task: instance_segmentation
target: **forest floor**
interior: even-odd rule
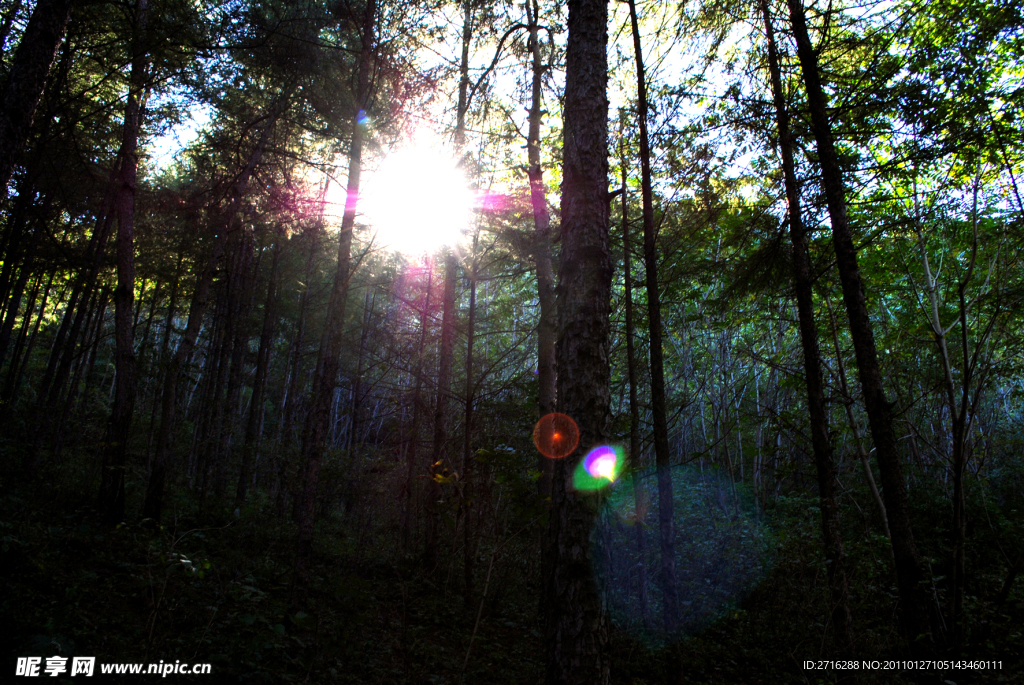
[[[416,558],[402,554],[397,529],[359,516],[326,516],[317,533],[312,589],[306,601],[294,605],[290,593],[296,529],[260,509],[270,503],[257,501],[239,513],[202,514],[180,493],[162,528],[137,524],[104,530],[88,500],[68,494],[63,486],[37,492],[9,486],[0,486],[0,610],[6,669],[12,669],[17,656],[95,656],[98,663],[211,663],[214,676],[170,676],[170,681],[273,683],[535,684],[541,681],[544,659],[536,577],[537,528],[503,546],[499,554],[482,554],[476,598],[467,607],[461,595],[461,555],[444,556],[436,572],[428,575]],[[669,648],[654,649],[613,623],[610,633],[612,683],[640,685],[666,682],[665,669],[677,657],[688,683],[760,684],[834,682],[833,674],[805,671],[802,663],[829,655],[824,566],[819,558],[814,502],[786,498],[776,509],[775,555],[770,571],[746,598],[725,610],[713,624]],[[852,607],[858,629],[858,660],[905,658],[892,621],[893,588],[888,578],[885,538],[865,534],[847,546],[853,568]],[[980,627],[985,647],[969,658],[1003,660],[1003,669],[943,676],[947,683],[1020,683],[1024,597],[1019,583],[1009,601]],[[903,683],[893,672],[860,672],[862,682]]]

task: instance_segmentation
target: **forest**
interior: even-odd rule
[[[420,0],[2,0],[0,14],[0,625],[6,681],[107,682],[514,684],[1024,683],[1024,327],[1024,8],[1012,0]]]

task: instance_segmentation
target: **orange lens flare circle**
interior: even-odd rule
[[[539,452],[546,457],[552,459],[560,459],[572,454],[578,445],[580,437],[579,430],[574,420],[565,414],[557,413],[551,413],[541,418],[536,425],[533,432],[533,440]]]

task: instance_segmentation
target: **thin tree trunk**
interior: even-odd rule
[[[24,238],[30,210],[36,194],[36,188],[27,174],[17,184],[18,191],[17,195],[8,211],[3,238],[3,265],[0,269],[0,302],[4,306],[2,310],[6,312],[12,277],[16,268],[21,262],[21,248]]]
[[[40,304],[32,332],[28,339],[28,345],[20,361],[17,354],[13,357],[3,392],[3,400],[7,403],[5,421],[10,415],[10,408],[16,400],[24,375],[25,370],[28,366],[41,324],[45,317],[45,311],[48,297],[56,271],[51,273]],[[26,319],[25,325],[29,324]]]
[[[865,477],[871,491],[885,536],[890,537],[889,525],[884,503],[876,483],[870,464],[869,456],[864,449],[862,431],[854,413],[854,400],[848,386],[842,352],[838,336],[838,326],[832,308],[830,300],[826,294],[825,300],[830,319],[830,325],[837,363],[837,367],[845,411]]]
[[[277,121],[288,107],[294,89],[294,85],[281,94],[272,107],[259,139],[244,169],[235,181],[224,227],[217,232],[209,258],[202,272],[198,275],[185,330],[164,375],[163,392],[161,398],[161,418],[156,440],[156,450],[149,478],[142,517],[160,521],[166,476],[172,461],[172,450],[171,439],[174,428],[178,380],[184,367],[191,356],[200,332],[214,277],[223,254],[228,236],[236,230],[239,221],[238,210],[254,170],[261,158],[264,150]]]
[[[38,242],[38,235],[42,227],[37,227],[33,234],[26,256],[22,264],[10,298],[0,331],[0,367],[5,360],[7,349],[25,289],[34,267],[36,249]]]
[[[437,480],[438,466],[447,458],[448,442],[448,400],[451,394],[452,371],[454,356],[455,292],[458,263],[452,247],[446,248],[443,288],[441,333],[434,418],[433,442],[430,462],[428,466],[428,491],[426,505],[426,530],[423,563],[430,572],[436,567],[437,548],[440,531],[440,512],[437,506],[441,496],[440,485]],[[469,57],[474,28],[474,4],[472,0],[462,0],[463,16],[457,120],[454,135],[455,144],[460,154],[464,151],[466,117],[470,103],[469,82]]]
[[[407,551],[411,544],[413,500],[413,493],[415,480],[415,467],[419,443],[420,424],[421,418],[423,362],[426,343],[428,314],[430,310],[430,301],[434,268],[432,260],[428,259],[425,262],[427,269],[427,280],[425,290],[423,307],[420,311],[420,337],[414,374],[413,413],[409,437],[406,450],[406,481],[404,489],[403,530],[403,546]]]
[[[253,384],[252,396],[246,429],[239,480],[237,485],[235,503],[236,508],[241,507],[245,500],[249,483],[252,477],[252,467],[258,447],[263,415],[263,409],[270,355],[277,318],[277,278],[281,254],[280,237],[274,242],[271,268],[264,311],[264,319],[257,356],[257,363]]]
[[[162,389],[159,383],[160,379],[164,376],[170,361],[168,357],[170,348],[170,342],[173,331],[173,323],[176,315],[178,292],[180,287],[181,271],[184,255],[184,245],[180,245],[178,250],[179,254],[178,260],[171,286],[167,311],[164,322],[164,326],[159,355],[159,364],[153,372],[155,386],[152,409],[149,424],[146,454],[147,469],[152,470],[152,456],[157,416],[161,405]]]
[[[861,274],[858,267],[856,249],[848,222],[844,183],[829,118],[827,101],[821,81],[816,53],[809,37],[804,10],[800,0],[788,0],[790,17],[802,70],[822,175],[822,185],[831,222],[833,242],[872,437],[881,476],[883,493],[889,521],[899,597],[899,616],[901,631],[916,655],[928,656],[934,649],[928,643],[941,638],[940,627],[924,587],[925,573],[916,545],[910,520],[906,486],[892,422],[892,406],[886,398]]]
[[[352,118],[353,132],[350,146],[346,205],[340,230],[337,263],[313,383],[310,405],[303,432],[303,479],[298,521],[298,534],[293,601],[303,599],[309,585],[309,564],[311,556],[315,518],[315,503],[319,482],[320,461],[326,448],[333,392],[337,379],[340,354],[344,337],[344,317],[350,277],[350,252],[358,198],[365,127],[359,114],[366,110],[370,103],[371,70],[376,48],[375,29],[377,1],[368,0],[364,13],[361,37],[361,48],[357,70],[356,112]]]
[[[470,286],[467,333],[464,430],[462,476],[463,487],[461,504],[464,536],[463,563],[464,587],[464,601],[468,608],[472,603],[474,587],[473,569],[477,546],[473,540],[472,509],[474,503],[473,444],[473,416],[474,402],[473,349],[475,340],[476,290],[478,261],[476,257],[478,244],[479,230],[474,234],[473,247],[474,260],[469,274]]]
[[[227,320],[225,348],[229,353],[230,360],[223,411],[219,425],[218,445],[215,452],[216,460],[212,463],[214,492],[218,499],[223,498],[227,488],[227,472],[232,461],[233,439],[236,432],[240,407],[245,362],[244,353],[248,345],[249,334],[247,322],[253,299],[251,295],[254,291],[252,280],[255,271],[253,263],[254,242],[251,230],[247,226],[240,234],[236,245],[237,251],[234,268],[228,275]]]
[[[627,371],[629,387],[630,420],[629,443],[630,447],[629,456],[632,461],[630,474],[633,489],[636,518],[633,526],[639,562],[637,569],[640,610],[645,627],[650,629],[652,625],[648,589],[646,538],[642,514],[647,508],[647,491],[635,474],[640,468],[641,449],[634,324],[631,242],[630,238],[627,185],[627,170],[624,139],[620,137],[622,227],[623,253],[625,329],[627,354]]]
[[[447,420],[448,400],[451,393],[452,371],[454,350],[455,289],[458,265],[454,252],[449,248],[445,256],[445,268],[443,284],[441,333],[439,356],[438,381],[434,413],[433,442],[430,462],[428,466],[428,490],[426,508],[426,536],[423,561],[426,569],[433,570],[436,564],[440,522],[440,512],[437,506],[441,496],[440,485],[436,477],[440,463],[446,459],[448,446],[448,431]]]
[[[88,395],[87,391],[93,376],[98,355],[99,343],[103,336],[103,325],[105,321],[105,314],[108,303],[108,294],[106,289],[101,289],[98,295],[98,309],[92,331],[88,331],[80,354],[88,357],[87,362],[84,358],[80,363],[76,373],[81,373],[84,366],[84,374],[80,374],[84,377],[85,387],[83,391],[78,413],[81,414],[84,410],[84,405]],[[77,394],[77,376],[69,394],[69,399]],[[62,430],[61,440],[63,438],[63,434],[67,432]],[[62,417],[61,424],[65,421]],[[70,408],[70,402],[66,405]],[[70,412],[66,409],[66,414]]]
[[[363,394],[362,380],[364,369],[369,331],[373,319],[376,296],[376,290],[370,285],[365,293],[363,322],[361,329],[356,372],[353,384],[353,392],[351,410],[351,425],[348,448],[348,457],[350,461],[354,458],[355,445],[358,438],[358,433],[361,423],[361,414]]]
[[[838,653],[843,657],[854,658],[854,643],[845,553],[843,548],[836,491],[836,478],[832,444],[828,429],[827,407],[823,383],[818,339],[813,306],[812,283],[807,234],[803,224],[798,182],[796,176],[788,114],[783,93],[779,63],[772,22],[767,0],[759,0],[767,36],[770,83],[773,96],[788,207],[792,253],[794,290],[796,295],[812,441],[818,484],[822,533]]]
[[[315,274],[316,256],[320,242],[321,224],[319,219],[316,224],[307,230],[310,243],[306,261],[304,286],[300,297],[299,316],[296,327],[289,367],[288,377],[282,402],[282,419],[278,445],[275,507],[279,517],[283,517],[287,508],[288,484],[288,460],[284,455],[292,456],[294,424],[298,402],[299,380],[302,363],[302,351],[305,341],[306,323],[311,283]]]
[[[644,251],[650,348],[651,402],[658,489],[661,564],[659,576],[663,594],[663,618],[666,631],[672,635],[678,628],[679,604],[675,556],[674,509],[665,391],[660,298],[658,279],[657,231],[654,222],[649,140],[647,124],[648,109],[645,74],[636,9],[634,0],[628,0],[637,73],[638,99],[638,114],[643,214]]]
[[[540,314],[538,328],[538,352],[537,371],[539,392],[538,401],[540,417],[556,411],[556,359],[557,317],[554,279],[551,252],[550,218],[547,205],[540,149],[540,129],[543,115],[542,82],[547,66],[543,64],[539,34],[539,6],[537,0],[526,0],[532,66],[531,103],[527,141],[528,159],[528,174],[535,229],[534,246]],[[542,475],[539,481],[541,497],[550,497],[553,461],[540,454],[538,467]]]
[[[950,574],[949,623],[952,629],[952,644],[957,653],[962,648],[965,630],[963,610],[965,586],[965,558],[966,526],[964,478],[968,454],[967,442],[972,418],[981,394],[982,383],[978,382],[973,403],[970,398],[971,385],[975,380],[976,365],[980,356],[977,352],[991,330],[991,323],[981,336],[973,356],[969,351],[966,289],[973,276],[978,246],[978,188],[980,181],[976,176],[973,195],[972,220],[973,237],[968,268],[963,279],[958,283],[959,309],[954,323],[948,327],[943,326],[940,313],[939,284],[932,271],[927,252],[927,246],[919,215],[916,179],[914,185],[915,220],[921,263],[925,280],[924,288],[929,304],[929,321],[937,348],[939,364],[943,374],[945,403],[949,416],[949,431],[951,439],[951,459],[953,486],[953,512],[951,530],[952,557]],[[957,324],[961,329],[961,351],[964,367],[958,375],[959,382],[954,380],[953,364],[947,344],[947,333]]]
[[[136,385],[133,317],[135,277],[134,254],[134,225],[138,160],[137,148],[142,120],[142,98],[146,80],[147,58],[145,39],[148,11],[148,0],[137,0],[135,8],[132,65],[120,156],[121,171],[117,193],[117,284],[114,295],[115,307],[116,385],[114,401],[107,427],[104,456],[104,465],[98,503],[105,525],[115,525],[123,520],[125,500],[124,482],[128,456],[130,427],[134,409]]]
[[[140,376],[149,376],[149,366],[147,357],[152,357],[148,353],[150,345],[150,335],[162,284],[158,280],[154,284],[153,292],[150,298],[149,309],[146,320],[141,341],[138,346],[138,356],[143,368],[138,372]],[[141,307],[141,297],[140,295],[140,309]],[[138,325],[136,321],[136,330]]]
[[[592,574],[589,538],[595,522],[595,496],[572,488],[572,474],[585,452],[605,442],[610,430],[610,406],[609,325],[612,266],[609,250],[607,128],[607,0],[570,0],[568,7],[568,30],[563,141],[563,188],[561,206],[561,252],[558,293],[559,331],[556,354],[558,373],[557,395],[559,411],[573,418],[579,427],[580,443],[574,453],[556,461],[552,483],[552,503],[548,534],[552,538],[553,572],[545,590],[549,604],[546,631],[546,682],[550,685],[606,685],[610,679],[606,624]]]
[[[73,361],[75,347],[82,329],[85,313],[84,305],[92,295],[101,268],[116,210],[124,160],[119,154],[109,181],[107,193],[87,248],[83,267],[76,280],[50,355],[38,395],[39,411],[45,411],[45,404],[56,404],[62,392]]]
[[[18,365],[30,325],[39,293],[42,288],[43,274],[38,274],[29,296],[22,320],[8,367],[8,372],[5,378],[5,384],[3,393],[0,397],[0,401],[8,401],[7,390],[13,378],[14,373]]]

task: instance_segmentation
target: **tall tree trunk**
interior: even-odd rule
[[[27,331],[30,325],[35,307],[42,284],[44,274],[38,274],[30,292],[28,302],[22,316],[22,320],[12,353],[5,382],[5,388],[0,397],[0,402],[8,401],[6,385],[12,380],[12,372],[17,368],[22,350],[27,336]]]
[[[440,486],[436,478],[439,464],[446,459],[448,446],[448,400],[451,394],[452,371],[454,356],[455,291],[458,263],[452,247],[446,248],[442,302],[442,317],[438,369],[438,380],[435,403],[433,440],[431,458],[428,468],[428,491],[426,505],[426,532],[423,562],[425,567],[432,571],[436,565],[438,539],[440,532],[440,512],[437,506],[441,495]],[[460,155],[464,153],[466,119],[471,97],[469,89],[469,57],[474,28],[474,0],[462,0],[463,16],[459,89],[456,127],[454,133],[455,144]]]
[[[441,496],[440,485],[436,477],[441,463],[447,457],[448,441],[448,402],[451,390],[454,349],[455,289],[458,265],[454,252],[450,249],[446,250],[443,286],[441,334],[439,354],[438,381],[434,413],[433,439],[430,463],[428,467],[428,490],[426,508],[426,536],[423,561],[425,568],[432,571],[436,565],[437,547],[440,530],[440,512],[437,506]]]
[[[557,317],[551,249],[550,222],[540,154],[540,129],[543,115],[542,82],[547,66],[543,64],[539,34],[539,6],[537,0],[526,0],[532,67],[531,102],[527,142],[528,158],[528,174],[535,229],[534,248],[540,316],[538,328],[538,354],[537,369],[539,393],[538,400],[539,410],[542,417],[555,411],[556,403],[556,357]],[[540,454],[540,493],[542,497],[550,496],[553,461]]]
[[[147,56],[145,35],[148,13],[148,0],[136,0],[132,45],[133,57],[120,154],[121,166],[117,199],[117,285],[114,296],[115,310],[116,381],[114,402],[108,422],[104,450],[104,465],[98,503],[105,525],[116,525],[124,518],[124,473],[127,465],[130,428],[134,410],[136,385],[133,317],[135,277],[134,256],[134,223],[138,158],[137,150],[142,116],[142,98],[146,80]]]
[[[575,419],[580,433],[579,449],[556,462],[552,484],[552,506],[548,533],[553,540],[553,571],[548,588],[546,683],[599,685],[608,684],[607,628],[592,574],[589,538],[595,522],[597,497],[572,488],[572,473],[584,454],[607,440],[610,427],[609,323],[612,265],[609,250],[607,128],[607,0],[569,0],[563,144],[563,176],[561,210],[561,252],[558,292],[559,332],[557,354],[559,411]]]
[[[42,96],[48,74],[63,36],[71,11],[73,0],[38,0],[28,24],[15,53],[4,89],[0,97],[0,201],[6,198],[8,184],[25,142],[34,113]]]
[[[175,419],[178,380],[195,347],[200,332],[214,277],[225,248],[228,236],[236,230],[239,222],[238,211],[253,172],[259,161],[277,121],[289,106],[294,85],[279,96],[272,106],[266,123],[245,167],[235,181],[224,225],[215,236],[211,252],[202,272],[198,274],[185,330],[165,371],[161,400],[161,417],[156,439],[156,450],[149,478],[142,516],[158,521],[161,515],[166,476],[172,461],[172,437]]]
[[[790,234],[792,245],[793,278],[797,304],[813,450],[817,474],[822,532],[838,652],[843,657],[854,658],[852,618],[849,607],[849,591],[846,560],[842,543],[832,445],[828,429],[827,404],[823,385],[819,345],[813,305],[811,266],[809,260],[807,232],[803,225],[798,182],[796,176],[788,114],[783,92],[778,55],[770,12],[767,0],[760,0],[768,44],[769,69],[789,213]]]
[[[420,311],[420,338],[418,346],[414,376],[414,388],[412,402],[413,412],[409,438],[406,447],[406,481],[403,491],[404,498],[403,521],[403,546],[407,551],[411,544],[413,501],[413,495],[415,480],[415,469],[419,444],[422,397],[423,363],[426,344],[428,315],[430,310],[430,301],[433,284],[433,261],[428,258],[425,262],[427,274],[423,305]]]
[[[275,507],[279,517],[283,517],[287,507],[289,458],[292,454],[294,425],[298,403],[299,379],[302,366],[302,353],[305,342],[306,325],[311,283],[315,274],[316,256],[320,242],[322,227],[319,219],[313,226],[307,229],[304,235],[308,234],[309,246],[305,267],[304,286],[300,297],[299,316],[293,341],[287,381],[282,402],[282,419],[278,442]]]
[[[980,180],[976,175],[973,191],[972,214],[972,244],[967,270],[958,284],[958,308],[955,322],[948,327],[943,324],[940,309],[939,279],[933,272],[928,257],[927,244],[920,215],[916,179],[914,185],[915,222],[922,269],[925,280],[924,288],[929,304],[929,321],[937,348],[939,365],[943,375],[943,397],[949,416],[953,489],[953,511],[951,531],[952,556],[950,574],[949,623],[952,633],[952,645],[958,656],[962,647],[966,628],[964,615],[966,522],[964,480],[968,457],[968,438],[984,384],[985,371],[978,372],[984,356],[981,352],[986,346],[998,313],[991,314],[988,326],[982,327],[972,355],[968,341],[969,329],[966,290],[974,274],[979,244],[978,225],[978,196]],[[947,340],[948,332],[958,325],[961,331],[960,342],[963,367],[958,374],[954,369]],[[974,395],[971,399],[971,385],[975,385]]]
[[[371,284],[366,291],[364,299],[364,314],[361,328],[356,373],[353,383],[350,431],[348,446],[348,458],[350,462],[354,458],[355,446],[358,439],[358,432],[361,427],[361,416],[362,402],[364,391],[362,382],[370,327],[372,323],[376,298],[376,290]]]
[[[119,154],[111,174],[107,191],[87,247],[83,266],[77,277],[54,342],[38,395],[39,410],[44,412],[47,404],[54,405],[60,397],[70,371],[78,338],[81,333],[88,302],[96,285],[97,278],[102,265],[117,205],[119,189],[121,185],[123,160]]]
[[[26,286],[34,268],[36,247],[38,243],[39,233],[42,229],[38,225],[32,236],[29,248],[19,270],[18,277],[14,285],[10,300],[7,306],[7,311],[0,326],[0,367],[5,360],[7,349]]]
[[[627,185],[627,169],[624,139],[620,130],[621,197],[624,286],[624,307],[630,413],[629,454],[631,461],[631,483],[633,488],[635,509],[637,517],[633,527],[636,540],[637,555],[640,560],[637,569],[640,609],[645,628],[650,629],[652,624],[648,592],[647,559],[645,526],[641,520],[641,512],[646,510],[647,491],[635,474],[640,468],[641,447],[634,326],[634,321],[631,242],[630,238]]]
[[[901,631],[916,654],[926,656],[934,649],[928,644],[941,636],[940,628],[923,584],[925,573],[914,539],[909,513],[906,486],[892,422],[892,406],[886,398],[862,279],[847,215],[844,180],[833,138],[826,97],[821,81],[816,53],[809,37],[804,10],[800,0],[788,0],[789,11],[803,76],[822,175],[822,185],[831,222],[833,242],[870,427],[880,473],[890,528],[899,596],[899,618]]]
[[[463,560],[464,590],[464,599],[467,607],[472,603],[474,587],[473,569],[477,546],[473,538],[472,514],[475,495],[473,481],[473,415],[475,396],[473,370],[473,350],[475,339],[476,296],[478,260],[477,254],[479,231],[474,233],[473,248],[473,260],[469,274],[470,286],[467,328],[467,343],[465,369],[465,402],[462,476],[463,486],[461,503],[464,539]]]
[[[272,262],[264,311],[264,319],[257,356],[257,364],[253,384],[252,396],[246,429],[239,480],[236,489],[235,507],[241,507],[245,500],[249,483],[252,477],[252,467],[258,446],[263,419],[263,409],[271,347],[277,318],[277,278],[281,253],[280,238],[276,238],[273,248]]]
[[[31,335],[29,335],[27,347],[23,355],[19,355],[19,350],[16,346],[0,400],[6,404],[6,413],[0,417],[0,421],[5,421],[10,415],[10,408],[17,398],[17,394],[24,376],[24,372],[31,357],[42,321],[44,320],[47,301],[56,271],[52,271],[50,275],[40,303]],[[21,339],[26,335],[25,327],[30,323],[27,317],[23,324],[23,330],[21,334]]]
[[[247,323],[253,300],[253,279],[259,263],[253,264],[254,240],[251,230],[246,226],[239,235],[234,269],[228,273],[227,320],[225,347],[230,360],[223,413],[219,424],[218,445],[215,451],[216,459],[212,465],[214,477],[213,482],[215,494],[219,500],[225,495],[227,487],[227,473],[232,461],[233,439],[236,432],[240,407],[245,361],[245,351],[248,346],[249,334]]]
[[[352,137],[350,145],[346,204],[339,235],[337,262],[313,383],[310,405],[303,432],[303,477],[298,522],[298,539],[293,600],[304,598],[309,582],[309,569],[315,520],[315,503],[319,482],[320,463],[326,447],[333,394],[339,367],[339,357],[343,343],[345,306],[349,288],[351,243],[357,207],[365,126],[360,115],[368,108],[370,100],[371,74],[375,51],[376,0],[368,0],[364,12],[357,74],[356,111],[352,118]]]
[[[634,0],[628,0],[637,72],[639,133],[643,214],[644,254],[650,348],[651,401],[658,489],[661,566],[659,575],[663,593],[665,630],[671,635],[678,629],[679,603],[675,561],[674,508],[664,380],[664,369],[660,299],[658,279],[657,231],[654,221],[649,139],[647,126],[648,110],[645,73],[636,10]]]
[[[854,399],[848,385],[841,347],[839,341],[837,324],[831,304],[830,298],[826,294],[825,301],[830,321],[830,327],[836,358],[837,368],[845,411],[865,478],[871,492],[885,536],[890,538],[890,533],[885,506],[872,472],[869,457],[864,447],[861,428],[854,413]]]
[[[169,362],[170,341],[172,336],[174,320],[176,316],[184,253],[183,243],[178,250],[178,261],[170,288],[169,300],[164,322],[159,354],[159,361],[153,372],[154,391],[153,404],[149,424],[146,458],[148,470],[152,469],[152,455],[157,417],[161,403],[162,391],[160,384],[160,380],[164,375]]]

